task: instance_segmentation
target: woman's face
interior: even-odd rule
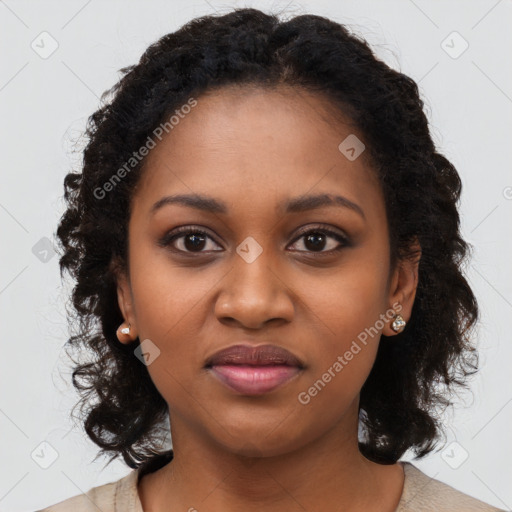
[[[416,269],[405,264],[390,272],[388,231],[383,194],[362,150],[362,135],[348,124],[334,123],[328,115],[334,108],[317,96],[288,89],[277,91],[226,89],[197,98],[197,103],[147,155],[144,175],[135,193],[129,227],[129,276],[119,280],[118,297],[125,319],[131,323],[131,338],[138,336],[146,353],[150,376],[169,407],[173,436],[184,431],[236,453],[276,455],[289,452],[317,439],[342,422],[356,426],[359,393],[374,363],[381,333],[391,336],[392,306],[408,320],[416,286]],[[218,365],[204,367],[217,351],[239,344],[249,347],[271,345],[286,349],[302,363],[301,367],[278,364],[269,368],[267,358],[253,366],[244,359],[250,353],[237,353],[242,359],[217,360]],[[182,201],[161,200],[182,195]],[[186,232],[176,233],[176,228],[186,228]]]

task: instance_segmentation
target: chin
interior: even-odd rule
[[[311,432],[308,434],[296,429],[292,432],[286,422],[272,421],[263,426],[260,421],[256,424],[243,425],[239,424],[236,427],[231,425],[225,424],[225,428],[211,433],[216,442],[227,452],[244,457],[256,458],[267,457],[275,457],[285,455],[303,447],[315,437]]]

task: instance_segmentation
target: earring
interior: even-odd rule
[[[128,323],[128,327],[125,327],[121,329],[121,333],[124,334],[129,335],[130,333],[130,323]]]
[[[399,314],[396,314],[393,321],[391,327],[394,331],[398,333],[402,331],[405,327],[406,323],[403,317]]]

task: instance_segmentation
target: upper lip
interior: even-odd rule
[[[206,360],[205,367],[210,367],[216,365],[252,365],[256,366],[271,365],[281,365],[296,366],[300,368],[304,368],[304,363],[289,351],[276,345],[269,344],[254,346],[243,344],[236,344],[216,352]]]

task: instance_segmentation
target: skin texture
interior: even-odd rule
[[[350,347],[364,329],[375,325],[380,316],[399,302],[404,320],[409,320],[417,285],[417,262],[402,262],[395,268],[390,268],[388,229],[382,190],[364,154],[350,162],[337,147],[351,133],[365,139],[350,123],[335,122],[329,114],[334,108],[324,99],[308,92],[283,88],[275,90],[225,88],[199,97],[197,106],[148,154],[144,174],[134,194],[129,225],[129,275],[118,276],[118,300],[125,319],[131,325],[130,334],[117,333],[122,343],[150,339],[161,352],[147,369],[169,407],[175,458],[168,465],[140,480],[138,488],[144,512],[171,510],[225,511],[242,509],[250,511],[395,510],[401,496],[404,476],[401,464],[381,465],[367,460],[358,450],[358,396],[376,357],[380,334],[394,335],[389,321],[307,405],[300,404],[297,396],[312,386]],[[207,358],[219,350],[242,341],[256,345],[270,343],[285,347],[307,364],[303,371],[283,386],[262,396],[243,396],[225,387],[203,367]],[[285,213],[276,208],[282,200],[321,193],[342,195],[361,207],[364,217],[348,207],[328,206],[303,212]],[[151,206],[165,195],[190,193],[206,195],[226,203],[228,213],[209,213],[178,204],[165,205],[151,215]],[[157,241],[179,226],[201,227],[209,236],[197,253],[185,245],[185,234],[164,248]],[[341,243],[327,234],[324,246],[316,251],[297,230],[329,228],[349,237],[349,244],[333,252]],[[235,251],[250,236],[262,247],[262,253],[250,264]]]

